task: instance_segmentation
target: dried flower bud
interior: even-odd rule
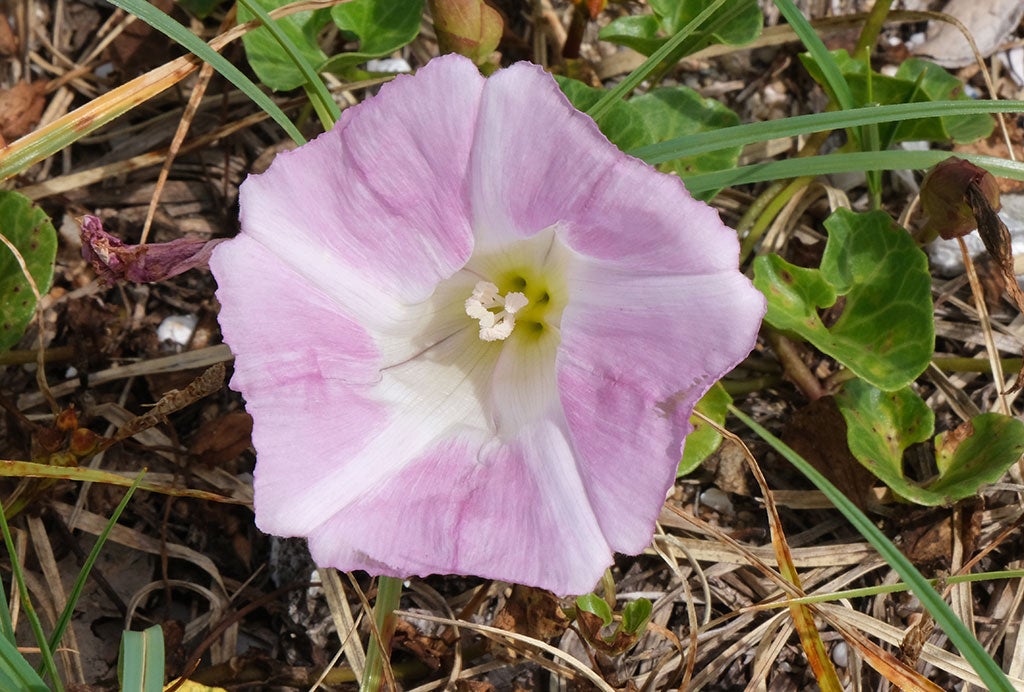
[[[103,283],[110,284],[124,280],[140,283],[157,282],[177,275],[193,268],[205,267],[214,248],[222,239],[207,241],[183,238],[164,243],[141,245],[128,245],[105,231],[99,218],[87,214],[81,221],[82,250],[83,258],[90,262]]]
[[[927,219],[922,229],[922,242],[930,242],[937,234],[946,240],[969,234],[978,227],[978,221],[972,207],[969,189],[973,187],[997,212],[1000,207],[998,183],[991,173],[965,160],[955,157],[950,157],[933,168],[922,183],[921,194],[921,207]]]

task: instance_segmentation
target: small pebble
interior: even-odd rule
[[[734,512],[734,506],[727,494],[716,487],[711,487],[700,494],[700,503],[723,515],[732,515]]]
[[[844,641],[839,641],[832,647],[831,654],[831,658],[836,666],[844,668],[848,666],[849,660],[849,651],[848,646]]]
[[[171,315],[163,320],[157,329],[157,336],[160,342],[168,341],[181,346],[187,345],[195,330],[198,322],[198,317],[194,315]]]
[[[388,58],[382,59],[369,60],[366,65],[369,72],[410,73],[412,69],[408,62],[400,58]]]

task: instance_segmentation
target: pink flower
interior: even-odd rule
[[[694,402],[752,349],[765,307],[763,298],[737,269],[738,241],[710,207],[694,201],[679,182],[618,151],[587,117],[573,108],[540,67],[520,63],[483,80],[470,60],[447,55],[381,89],[380,95],[344,113],[336,128],[293,152],[282,153],[266,173],[250,177],[241,188],[242,234],[216,249],[210,264],[218,281],[223,335],[237,356],[232,386],[242,392],[254,419],[256,523],[276,535],[307,537],[313,557],[321,565],[386,575],[469,574],[540,586],[562,594],[588,592],[618,552],[634,554],[645,548],[676,470]]]

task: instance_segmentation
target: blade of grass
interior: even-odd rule
[[[822,71],[824,77],[828,86],[832,91],[840,108],[844,110],[852,109],[856,105],[851,91],[837,64],[812,25],[791,0],[774,0],[776,6],[785,18]]]
[[[140,486],[146,471],[145,469],[138,474],[118,505],[113,512],[104,531],[99,534],[76,579],[63,610],[58,618],[48,643],[52,650],[57,648],[73,615],[75,606],[84,588],[90,572],[96,561],[106,541],[134,493]]]
[[[0,459],[0,477],[31,478],[47,478],[100,483],[127,487],[136,485],[131,478],[117,473],[83,467],[65,467],[41,463]],[[166,495],[198,499],[231,504],[245,504],[238,500],[211,492],[193,489],[171,487],[155,483],[138,483],[141,489]]]
[[[330,94],[324,82],[286,34],[282,31],[280,27],[258,3],[247,0],[238,0],[240,4],[259,18],[285,51],[296,66],[302,73],[306,80],[306,90],[325,130],[329,130],[340,117],[340,109]]]
[[[981,100],[977,101],[955,100],[912,103],[855,108],[850,110],[795,116],[778,120],[749,123],[681,137],[633,149],[626,152],[653,165],[681,157],[771,140],[870,124],[934,117],[988,113],[1014,113],[1024,111],[1024,101]]]
[[[867,516],[810,464],[780,440],[741,411],[730,405],[729,411],[791,463],[826,496],[867,541],[871,543],[886,561],[908,585],[937,623],[991,691],[1010,692],[1014,689],[1002,670],[956,616],[948,605],[913,565],[882,533]]]
[[[702,26],[705,21],[725,5],[727,0],[715,0],[709,5],[662,46],[648,57],[641,65],[634,70],[621,82],[608,92],[586,112],[596,123],[601,121],[617,100],[621,99],[628,93],[637,87],[645,78],[686,41],[690,38],[694,31]]]
[[[4,638],[0,638],[0,689],[13,691],[34,692],[50,692],[44,682],[17,648],[15,644]]]
[[[17,558],[17,554],[12,534],[4,513],[2,503],[0,503],[0,527],[5,545],[11,560],[12,574],[20,595],[24,612],[39,648],[42,662],[38,672],[41,676],[43,670],[50,679],[55,692],[63,692],[63,687],[58,674],[52,651],[48,644],[40,622],[31,600],[20,562]]]
[[[202,60],[208,63],[237,88],[248,96],[261,108],[298,144],[303,144],[306,140],[294,125],[273,101],[236,67],[193,33],[145,0],[108,0],[114,5],[132,14],[178,43]]]
[[[686,186],[692,192],[720,189],[737,185],[803,176],[813,176],[847,172],[862,172],[870,170],[895,170],[928,169],[953,155],[946,151],[894,151],[858,152],[816,156],[760,163],[737,168],[683,178]],[[998,176],[1024,181],[1024,164],[994,157],[957,152],[957,156],[970,161]]]
[[[10,609],[5,590],[3,588],[2,582],[0,582],[0,637],[13,645],[16,645],[16,639],[13,624],[10,615]]]
[[[118,676],[121,692],[161,692],[165,675],[164,644],[162,630],[159,625],[154,625],[141,632],[127,630],[123,632],[118,663]]]

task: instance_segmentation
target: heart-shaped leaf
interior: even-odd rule
[[[705,98],[687,87],[669,87],[654,89],[629,101],[638,111],[650,135],[648,144],[661,142],[680,137],[737,125],[741,122],[735,113],[714,99]],[[684,179],[691,175],[733,168],[737,164],[742,148],[737,146],[663,162],[657,166],[662,171],[675,173]],[[717,190],[709,190],[698,196],[705,201],[717,194]]]
[[[795,266],[775,255],[760,256],[755,262],[755,286],[767,296],[768,308],[765,320],[773,326],[802,337],[870,383],[886,391],[897,390],[913,381],[926,368],[934,349],[934,324],[927,259],[910,237],[883,212],[860,214],[840,209],[825,222],[829,235],[819,271]],[[838,296],[846,296],[841,314],[831,327],[826,327],[817,311],[833,306]]]
[[[860,380],[850,380],[835,398],[847,425],[847,437],[850,450],[860,462],[899,496],[921,505],[946,505],[954,501],[975,495],[981,486],[997,481],[1009,466],[1017,461],[1024,452],[1024,423],[1013,418],[993,413],[982,414],[954,429],[941,434],[935,438],[937,476],[924,485],[907,478],[904,473],[903,455],[907,447],[931,438],[934,426],[934,415],[923,400],[909,387],[891,392],[883,392]]]

